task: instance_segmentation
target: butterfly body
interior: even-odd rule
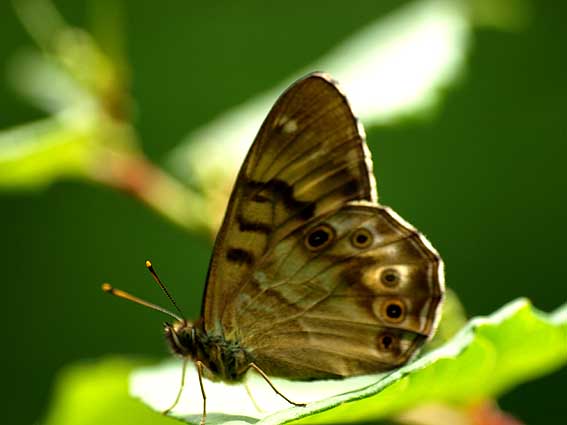
[[[248,352],[242,347],[237,340],[227,340],[221,335],[208,335],[203,329],[199,321],[194,324],[184,321],[180,321],[171,325],[166,323],[165,332],[166,338],[173,352],[181,357],[190,358],[195,362],[201,361],[212,379],[220,379],[226,382],[237,382],[242,380],[246,373],[252,360]]]

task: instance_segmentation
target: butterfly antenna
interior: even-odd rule
[[[155,281],[160,287],[165,294],[181,316],[181,317],[185,317],[184,313],[182,311],[177,304],[174,299],[171,295],[166,287],[162,282],[158,276],[152,264],[149,260],[146,260],[146,264],[145,262],[146,267],[151,274]]]
[[[120,298],[125,299],[144,306],[157,311],[161,312],[170,316],[174,318],[178,321],[182,322],[185,320],[162,307],[141,299],[126,292],[119,289],[112,287],[109,283],[105,283],[101,286],[103,291]]]

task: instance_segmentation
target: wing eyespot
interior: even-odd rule
[[[405,318],[406,313],[406,309],[404,304],[401,300],[397,299],[391,299],[384,302],[382,306],[381,312],[383,317],[389,322],[394,323],[398,323],[402,322]]]
[[[352,233],[351,238],[351,242],[353,246],[359,249],[364,249],[369,247],[373,242],[373,237],[372,233],[368,230],[364,228],[359,228]]]
[[[380,280],[383,285],[389,288],[393,288],[399,285],[401,279],[398,271],[392,268],[387,268],[389,269],[386,269],[381,273]]]
[[[334,229],[330,226],[326,224],[321,224],[309,232],[304,239],[304,243],[307,248],[312,251],[318,251],[326,247],[335,240],[335,233]]]
[[[398,338],[392,334],[388,332],[384,332],[378,336],[378,349],[383,352],[394,352],[398,349],[399,343]]]

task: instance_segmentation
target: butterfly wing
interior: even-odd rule
[[[337,209],[349,201],[356,200],[376,201],[377,197],[370,158],[364,139],[364,134],[345,97],[328,75],[316,73],[294,83],[276,102],[262,126],[243,164],[234,187],[225,216],[214,246],[204,298],[202,315],[206,331],[210,334],[225,332],[230,323],[221,323],[224,309],[235,298],[265,254],[280,241],[308,221]]]
[[[439,315],[438,311],[443,294],[443,265],[441,259],[425,238],[388,208],[365,202],[351,202],[334,212],[302,226],[278,243],[263,259],[226,312],[224,321],[233,323],[227,327],[237,329],[237,337],[262,369],[270,375],[304,379],[338,377],[385,371],[406,362],[434,331]]]

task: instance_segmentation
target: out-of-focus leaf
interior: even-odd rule
[[[412,2],[378,18],[333,48],[327,55],[316,59],[267,92],[258,95],[241,105],[225,112],[216,119],[190,133],[182,144],[170,153],[169,162],[173,173],[184,181],[189,182],[202,190],[216,215],[211,217],[218,227],[222,219],[233,182],[244,157],[272,104],[290,83],[310,72],[321,70],[329,73],[339,81],[356,114],[366,126],[389,124],[410,115],[430,115],[444,99],[445,88],[458,81],[464,67],[474,26],[480,21],[500,27],[520,22],[521,18],[516,19],[514,4],[524,4],[525,0],[509,0],[499,7],[491,7],[488,0],[422,0]],[[522,17],[526,15],[520,7]]]
[[[8,79],[17,92],[24,96],[35,105],[49,113],[57,113],[68,108],[95,108],[94,100],[87,91],[58,64],[35,50],[25,50],[14,56],[9,63],[8,70]]]
[[[46,420],[41,423],[48,425],[94,425],[109,424],[132,425],[173,425],[179,422],[151,410],[140,401],[128,396],[128,377],[132,369],[142,363],[116,358],[112,358],[103,361],[79,364],[64,369],[58,378],[55,386],[53,399]]]
[[[137,147],[131,126],[109,119],[106,115],[93,113],[89,115],[79,111],[75,114],[68,112],[43,121],[0,132],[0,189],[6,190],[42,188],[61,179],[84,179],[111,186],[131,194],[168,219],[189,231],[211,232],[212,226],[202,197],[190,190],[146,159]]]
[[[15,9],[19,16],[22,23],[40,48],[45,56],[43,60],[52,62],[62,68],[61,72],[65,73],[86,91],[91,93],[94,98],[104,98],[110,95],[113,91],[121,89],[123,71],[101,49],[89,33],[81,29],[68,25],[50,0],[19,0],[14,2]],[[37,74],[29,73],[32,77],[37,78]]]
[[[0,188],[6,189],[33,188],[39,188],[49,184],[55,180],[65,177],[79,177],[85,175],[91,149],[89,131],[82,127],[65,125],[58,118],[53,118],[0,132]]]
[[[210,235],[216,230],[209,211],[212,207],[210,202],[205,203],[201,195],[192,191],[148,160],[141,151],[136,133],[130,119],[131,99],[127,89],[129,79],[127,65],[120,51],[119,35],[116,29],[106,40],[113,53],[112,57],[106,54],[93,37],[85,31],[68,25],[50,0],[18,0],[14,4],[22,22],[41,50],[21,55],[13,59],[10,73],[12,82],[20,92],[52,115],[43,121],[0,131],[0,189],[41,188],[60,179],[82,178],[118,189],[135,197],[171,221],[192,232],[206,232]]]
[[[96,181],[119,186],[123,183],[110,180],[119,173],[111,169],[116,163],[107,158],[131,156],[136,159],[141,157],[132,126],[126,119],[130,99],[123,86],[124,73],[121,67],[116,65],[104,54],[95,41],[86,31],[67,25],[51,1],[47,0],[19,0],[13,3],[23,24],[41,50],[18,54],[9,65],[10,80],[22,94],[51,115],[42,121],[0,131],[0,188],[6,189],[29,188],[41,188],[61,178],[89,178]]]
[[[242,386],[233,386],[209,381],[205,382],[210,423],[222,423],[233,420],[245,423],[280,424],[297,421],[301,423],[342,423],[391,417],[424,404],[437,403],[459,406],[469,406],[498,396],[516,385],[550,372],[567,363],[567,304],[551,315],[534,310],[528,300],[520,299],[509,304],[490,316],[473,319],[450,341],[413,362],[391,373],[330,381],[318,381],[305,383],[274,379],[274,385],[293,400],[310,402],[306,408],[289,407],[258,377],[252,376],[248,383],[254,398],[263,411],[258,411]],[[165,409],[174,398],[179,384],[180,365],[175,361],[161,366],[138,370],[131,377],[131,392],[157,410]],[[201,397],[195,368],[189,368],[186,388],[182,401],[174,414],[189,423],[198,423],[201,413]]]
[[[317,70],[328,72],[339,81],[355,111],[365,124],[389,122],[396,118],[427,109],[438,102],[441,95],[439,88],[448,84],[459,74],[468,47],[471,25],[464,1],[422,0],[407,5],[379,18],[337,46],[324,57],[318,58],[272,89],[223,114],[215,120],[189,134],[184,143],[171,153],[170,160],[175,173],[205,189],[218,187],[220,175],[232,181],[267,112],[276,99],[291,82],[307,73]],[[209,158],[203,165],[203,157]]]
[[[524,28],[529,24],[533,13],[533,7],[532,2],[521,0],[501,0],[497,1],[491,0],[468,0],[470,13],[477,25],[491,27],[501,30],[507,30],[512,31]]]

